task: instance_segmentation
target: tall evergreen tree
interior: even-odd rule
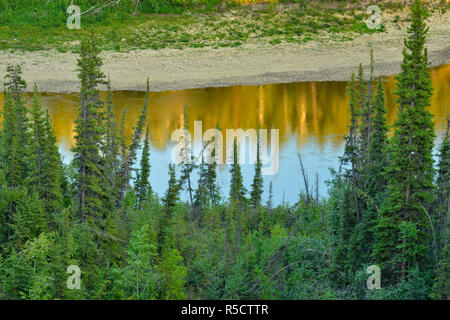
[[[202,161],[199,167],[199,177],[196,190],[195,191],[193,199],[194,199],[194,218],[201,220],[201,214],[202,210],[208,206],[210,201],[207,183],[208,181],[208,165],[202,155]]]
[[[262,166],[262,165],[260,153],[260,138],[259,133],[258,131],[257,142],[257,151],[255,169],[255,173],[252,185],[251,198],[251,204],[254,209],[256,209],[260,206],[263,190]]]
[[[131,174],[134,165],[137,159],[137,152],[141,143],[142,136],[143,134],[147,116],[148,107],[150,96],[150,90],[149,79],[147,78],[146,92],[145,101],[141,113],[138,118],[137,122],[133,129],[133,133],[131,139],[131,143],[127,149],[124,138],[122,138],[122,144],[121,142],[122,150],[122,164],[120,184],[119,191],[119,197],[120,201],[123,200],[126,193],[129,188],[130,183],[131,179]],[[125,112],[122,117],[121,126],[121,132],[123,133],[124,118]]]
[[[40,198],[44,201],[47,212],[54,214],[62,208],[62,185],[63,179],[62,164],[57,145],[56,138],[48,111],[43,112],[36,84],[35,88],[32,106],[30,113],[31,140],[30,141],[30,167],[29,176],[26,182],[32,189],[37,192]]]
[[[230,202],[242,207],[246,204],[247,200],[245,196],[246,192],[247,192],[243,184],[243,180],[240,163],[239,165],[238,150],[237,140],[235,137],[233,145],[233,162],[231,165],[230,174],[231,172],[231,181],[229,197]]]
[[[370,137],[369,141],[368,154],[364,153],[361,154],[362,163],[361,174],[364,181],[363,185],[358,188],[358,196],[361,200],[361,220],[355,227],[353,231],[349,253],[349,257],[355,269],[359,269],[371,262],[371,255],[374,243],[373,227],[376,225],[378,212],[385,195],[386,183],[385,171],[387,164],[386,152],[387,144],[387,128],[385,116],[386,111],[384,97],[384,91],[382,86],[381,79],[379,79],[377,93],[375,97],[371,108],[374,113],[373,117],[370,121],[364,120],[361,122],[366,122],[370,124]],[[361,145],[367,143],[366,139],[361,139]],[[368,130],[369,125],[360,125]],[[365,148],[361,146],[361,151]]]
[[[135,186],[135,190],[137,198],[137,204],[140,209],[143,205],[150,200],[152,195],[152,191],[149,180],[150,172],[150,159],[149,161],[150,153],[149,130],[147,126],[144,144],[141,157],[140,168],[137,174],[136,179]]]
[[[7,183],[11,187],[19,185],[26,176],[28,171],[27,156],[27,146],[29,142],[29,136],[28,111],[25,105],[25,102],[22,96],[27,84],[21,77],[22,71],[19,65],[7,66],[7,73],[5,77],[6,82],[4,84],[5,90],[5,103],[3,113],[3,124],[2,137],[3,149],[2,157],[5,168],[4,170]]]
[[[109,210],[113,210],[121,205],[120,194],[120,188],[122,179],[121,175],[122,163],[119,150],[120,152],[121,145],[125,140],[119,130],[116,120],[112,98],[111,85],[110,79],[108,77],[107,89],[106,108],[105,131],[105,135],[102,152],[104,159],[103,175],[105,176],[103,188],[106,196],[105,202]]]
[[[356,87],[356,82],[354,74],[352,74],[351,82],[347,92],[348,92],[351,117],[348,136],[345,137],[345,145],[344,154],[342,160],[342,164],[350,164],[350,168],[345,175],[351,181],[354,204],[354,208],[356,216],[356,220],[359,222],[361,218],[359,198],[358,196],[359,180],[359,167],[360,163],[359,158],[360,151],[358,126],[360,115],[360,111],[358,95]],[[360,66],[360,73],[359,77],[360,81],[360,86],[363,86],[362,73],[362,69]]]
[[[378,81],[377,92],[374,99],[373,108],[374,113],[372,135],[370,142],[370,164],[368,170],[368,177],[367,190],[368,194],[371,199],[368,201],[374,201],[369,206],[376,206],[380,207],[384,196],[387,183],[386,179],[387,179],[385,171],[387,166],[387,149],[388,145],[387,136],[388,128],[386,120],[386,115],[385,96],[381,78]]]
[[[216,151],[217,147],[223,147],[219,145],[218,136],[214,136],[212,143],[214,147],[211,152],[209,156],[209,161],[207,161],[208,165],[207,164],[206,183],[207,189],[209,192],[209,199],[212,205],[214,206],[218,204],[220,200],[220,194],[219,189],[216,182],[217,176],[217,170]],[[220,131],[221,130],[218,122],[216,125],[216,129]]]
[[[158,247],[158,251],[160,255],[164,248],[168,248],[173,246],[173,215],[176,204],[179,199],[179,195],[180,187],[176,177],[175,166],[171,164],[169,166],[169,177],[168,188],[162,200],[164,207],[162,216],[160,217],[159,228],[157,237]]]
[[[88,221],[92,224],[102,227],[105,212],[103,205],[104,191],[102,187],[102,182],[103,176],[101,170],[103,166],[103,160],[100,153],[105,130],[103,109],[103,104],[99,96],[99,91],[98,86],[105,83],[104,79],[105,77],[101,70],[102,62],[99,56],[100,51],[98,48],[97,41],[93,35],[88,39],[83,39],[81,43],[80,54],[80,59],[78,59],[79,77],[81,81],[79,114],[76,120],[75,137],[76,144],[73,149],[74,157],[73,162],[77,172],[76,182],[77,202],[77,210],[79,218],[83,221]]]
[[[405,279],[408,271],[415,267],[419,267],[422,272],[430,266],[430,225],[427,212],[432,201],[433,179],[433,164],[432,153],[434,134],[432,116],[427,108],[430,104],[430,98],[432,93],[431,80],[427,69],[429,65],[425,43],[428,29],[425,24],[427,13],[420,0],[416,0],[411,8],[412,14],[412,22],[408,30],[408,37],[404,40],[403,59],[395,93],[398,97],[399,110],[397,119],[394,125],[394,134],[390,142],[391,147],[389,156],[390,162],[387,172],[388,176],[388,194],[385,203],[380,211],[380,218],[375,233],[376,239],[374,255],[377,261],[383,268],[385,274],[393,276],[394,284],[398,278]],[[385,279],[390,280],[388,275]]]
[[[183,135],[183,145],[181,151],[182,155],[182,159],[180,183],[180,189],[186,188],[189,196],[190,204],[193,205],[193,190],[192,183],[191,179],[192,173],[195,168],[194,158],[192,154],[191,147],[191,140],[187,139],[188,135],[187,134],[188,130],[187,105],[185,105],[183,110],[184,118],[184,123],[183,128],[187,135]]]
[[[4,222],[4,226],[1,231],[0,238],[8,239],[12,234],[11,224],[13,216],[21,199],[23,181],[28,177],[29,161],[28,145],[30,141],[29,138],[29,126],[28,113],[23,96],[26,85],[25,81],[21,77],[22,71],[19,65],[8,66],[4,86],[4,97],[3,120],[0,137],[0,162],[3,184],[1,192],[4,203],[2,204],[1,215]]]

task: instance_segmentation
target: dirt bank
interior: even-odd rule
[[[389,75],[398,73],[402,56],[403,41],[406,27],[387,23],[386,33],[367,34],[354,40],[342,42],[329,39],[325,41],[313,41],[303,44],[281,44],[273,46],[253,44],[235,48],[222,48],[216,49],[208,48],[179,50],[173,49],[134,51],[126,53],[103,52],[104,65],[103,70],[111,75],[113,90],[144,90],[146,77],[150,78],[152,91],[177,90],[202,87],[280,83],[305,81],[348,80],[352,72],[356,72],[359,63],[368,64],[370,49],[373,49],[376,61],[375,75]],[[22,64],[25,79],[29,84],[36,82],[42,91],[59,92],[74,92],[79,90],[76,67],[77,55],[70,53],[61,53],[54,51],[19,53],[0,52],[0,76],[3,80],[7,64]],[[450,59],[450,12],[432,17],[430,24],[430,32],[427,45],[432,66],[448,63]],[[30,84],[28,90],[33,90]]]

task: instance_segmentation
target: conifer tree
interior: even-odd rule
[[[386,111],[384,97],[384,91],[382,86],[381,79],[379,79],[377,93],[374,99],[372,109],[374,113],[373,118],[370,122],[371,128],[369,146],[369,152],[368,156],[362,155],[362,158],[367,158],[363,162],[362,174],[364,175],[365,186],[360,188],[358,194],[362,201],[360,202],[363,209],[361,215],[361,220],[356,226],[353,232],[349,253],[349,257],[356,270],[371,262],[370,256],[373,248],[374,240],[373,229],[376,224],[378,212],[385,195],[386,183],[385,171],[387,164],[386,154],[387,142],[387,128],[385,116]],[[363,139],[360,143],[364,144]]]
[[[15,66],[8,66],[4,86],[4,96],[3,120],[0,137],[0,162],[2,169],[2,178],[4,184],[2,187],[3,201],[5,201],[1,214],[6,225],[0,237],[8,239],[11,235],[12,229],[11,230],[12,217],[20,200],[22,190],[21,186],[28,175],[29,168],[28,155],[29,134],[28,111],[22,96],[27,84],[21,77],[21,67],[17,65]]]
[[[27,109],[23,100],[22,94],[26,87],[26,83],[21,77],[21,67],[17,65],[7,67],[7,74],[5,77],[6,82],[4,83],[5,91],[5,103],[3,113],[2,156],[5,167],[5,175],[7,183],[11,187],[19,185],[26,176],[28,166],[26,161],[27,157],[27,147],[29,140]]]
[[[102,110],[103,104],[100,99],[98,86],[105,83],[104,79],[105,77],[100,69],[102,62],[99,56],[100,51],[97,45],[97,41],[93,35],[88,39],[81,40],[80,59],[78,59],[79,77],[81,81],[79,114],[76,120],[75,138],[76,144],[73,149],[74,157],[73,162],[77,172],[76,182],[77,202],[77,207],[78,215],[81,221],[89,221],[91,224],[103,227],[104,209],[103,204],[104,194],[101,169],[103,165],[103,160],[100,153],[105,130],[104,121],[104,114]]]
[[[273,188],[272,181],[270,181],[269,188],[269,192],[268,192],[269,194],[268,199],[266,205],[266,206],[268,209],[272,209],[273,207]]]
[[[135,189],[137,200],[137,204],[140,209],[143,205],[151,199],[152,191],[149,180],[150,172],[150,159],[149,161],[150,153],[149,130],[148,126],[147,126],[144,144],[141,158],[140,169],[137,174],[136,178]]]
[[[35,88],[32,106],[30,113],[31,138],[30,147],[30,171],[26,184],[36,191],[45,204],[46,211],[51,214],[56,212],[62,208],[62,165],[60,156],[56,142],[56,138],[48,111],[43,112],[36,84]]]
[[[252,185],[251,198],[251,204],[254,209],[257,209],[259,205],[260,207],[263,190],[262,166],[262,165],[260,153],[260,137],[258,132],[257,143],[257,153],[256,158],[255,173]]]
[[[369,150],[371,131],[372,112],[371,107],[371,98],[369,94],[370,83],[366,83],[364,79],[364,74],[362,64],[360,64],[357,78],[359,87],[358,100],[359,107],[360,113],[360,124],[358,129],[359,137],[359,150],[358,159],[360,170],[363,171],[367,165],[369,158]],[[359,185],[364,188],[362,180]],[[373,59],[372,53],[370,58]],[[372,60],[371,63],[372,66]]]
[[[149,101],[150,95],[150,90],[149,79],[147,78],[146,92],[145,101],[141,113],[135,126],[132,133],[131,143],[127,149],[124,138],[122,138],[122,155],[123,161],[122,165],[119,192],[119,196],[120,202],[124,197],[126,192],[129,188],[131,178],[131,174],[132,170],[137,158],[137,152],[139,148],[144,130],[145,125],[146,121]],[[122,116],[121,126],[121,132],[123,133],[124,118],[125,112]]]
[[[359,222],[361,218],[358,193],[359,183],[359,167],[360,163],[359,158],[360,150],[359,141],[358,123],[360,116],[360,111],[358,103],[358,93],[356,87],[355,75],[352,74],[351,82],[347,92],[349,97],[349,101],[351,118],[349,129],[349,133],[345,138],[345,143],[344,154],[341,160],[341,166],[343,165],[350,164],[350,169],[345,173],[345,177],[351,181],[354,204],[354,208],[356,216],[356,220]],[[363,82],[359,85],[363,87]],[[360,66],[360,74],[362,69]],[[361,73],[359,77],[363,77]]]
[[[218,145],[218,136],[214,136],[212,143],[214,147],[211,152],[208,163],[206,177],[207,175],[206,182],[207,189],[209,192],[209,199],[212,205],[214,206],[218,204],[220,200],[220,193],[216,182],[217,176],[217,170],[216,151],[217,147],[222,147]],[[220,131],[221,130],[218,122],[216,125],[216,129]]]
[[[171,164],[169,166],[169,175],[168,188],[162,200],[164,206],[162,215],[160,219],[158,234],[157,238],[158,246],[158,252],[161,254],[163,248],[172,247],[173,245],[173,235],[172,226],[173,212],[176,205],[179,199],[179,184],[176,177],[175,166]]]
[[[217,205],[220,197],[218,189],[216,183],[217,172],[216,171],[217,166],[215,154],[217,146],[217,141],[218,137],[214,136],[205,146],[202,152],[202,161],[199,167],[199,179],[197,184],[197,188],[194,195],[194,206],[196,210],[196,215],[198,215],[202,209],[209,205],[213,206]],[[210,154],[205,154],[205,150],[210,150]],[[216,128],[220,130],[217,124]]]
[[[182,156],[182,161],[180,182],[180,189],[186,188],[189,196],[190,204],[193,205],[193,190],[192,186],[191,177],[193,170],[195,169],[194,158],[191,151],[191,141],[187,139],[188,126],[187,111],[187,105],[185,105],[183,110],[184,116],[184,124],[183,128],[187,134],[183,136],[183,145],[181,150]]]
[[[399,279],[405,279],[408,273],[412,268],[419,267],[422,273],[430,267],[430,222],[428,218],[428,211],[432,201],[433,179],[433,164],[432,153],[434,134],[434,128],[431,113],[426,109],[430,104],[432,90],[430,77],[427,69],[429,65],[425,43],[428,29],[425,24],[427,13],[420,0],[415,0],[412,9],[412,22],[408,30],[408,37],[404,40],[403,59],[401,66],[401,72],[397,77],[397,87],[394,93],[398,96],[397,102],[399,106],[398,118],[394,125],[394,134],[390,142],[389,165],[387,172],[388,176],[388,195],[380,213],[380,217],[375,234],[376,239],[374,253],[376,260],[383,268],[385,274],[394,276],[389,280],[395,282]]]
[[[385,96],[381,78],[378,81],[377,92],[374,99],[373,108],[374,113],[372,135],[370,142],[370,163],[368,171],[368,189],[367,191],[376,206],[380,207],[383,200],[387,182],[386,181],[386,175],[385,171],[387,166],[387,148],[388,144],[387,139],[387,135],[388,129],[386,119],[386,115]]]
[[[245,206],[247,199],[245,196],[246,192],[247,192],[243,184],[243,179],[239,162],[238,155],[238,149],[237,140],[235,136],[233,147],[233,162],[231,165],[230,173],[231,175],[231,181],[229,197],[229,201],[240,206]]]
[[[55,133],[50,116],[47,109],[44,116],[45,133],[46,139],[46,156],[44,160],[43,183],[44,181],[44,195],[43,197],[45,205],[48,211],[54,213],[60,210],[63,204],[63,186],[64,176],[62,162],[59,152]]]
[[[198,217],[201,212],[208,204],[210,202],[209,197],[209,193],[207,188],[208,176],[208,164],[204,160],[202,156],[202,161],[199,167],[199,177],[196,190],[195,191],[194,198],[195,218],[199,218]],[[201,220],[201,215],[200,218]]]
[[[106,108],[105,135],[102,153],[104,157],[104,163],[103,174],[105,178],[103,180],[106,199],[105,200],[109,210],[113,210],[120,206],[121,201],[120,196],[121,174],[122,164],[119,152],[121,144],[124,139],[119,131],[115,116],[114,108],[112,99],[111,84],[110,80],[108,77],[107,89]]]

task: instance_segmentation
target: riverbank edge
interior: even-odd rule
[[[122,90],[145,91],[146,77],[150,77],[151,91],[171,91],[215,87],[226,87],[240,85],[261,85],[315,81],[347,81],[351,76],[351,72],[357,72],[360,61],[368,71],[370,48],[359,47],[351,54],[338,48],[330,48],[328,53],[316,48],[309,48],[305,50],[291,46],[259,54],[249,48],[240,49],[214,50],[197,49],[160,52],[139,52],[131,53],[127,56],[119,56],[105,52],[103,72],[110,75],[112,90],[118,91]],[[79,82],[77,76],[75,55],[44,52],[29,54],[16,55],[14,59],[5,58],[5,54],[0,51],[0,76],[3,80],[7,64],[22,64],[23,77],[28,83],[27,92],[33,91],[33,83],[37,83],[40,91],[60,93],[79,92]],[[375,63],[374,76],[391,76],[400,72],[402,46],[387,49],[381,54],[379,48],[374,47]],[[450,45],[445,46],[433,45],[428,48],[430,66],[434,67],[450,63]],[[288,53],[285,59],[273,59],[279,54]],[[299,58],[293,60],[296,50]],[[3,83],[0,83],[0,90],[3,90]],[[220,61],[226,55],[226,61]],[[313,54],[317,49],[317,55]],[[253,59],[253,64],[249,64]]]

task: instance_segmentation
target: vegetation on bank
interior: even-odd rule
[[[66,26],[67,15],[66,10],[71,1],[67,0],[49,1],[1,0],[0,5],[0,50],[38,50],[55,49],[63,52],[72,51],[77,52],[80,38],[94,32],[99,35],[101,49],[105,50],[126,51],[136,49],[144,49],[214,47],[212,48],[240,46],[245,43],[259,43],[275,45],[281,43],[301,43],[313,40],[325,40],[330,38],[341,41],[349,40],[361,34],[384,31],[384,26],[379,30],[368,28],[365,21],[368,17],[366,4],[352,1],[336,1],[332,2],[323,0],[311,1],[298,0],[292,1],[275,1],[253,5],[242,5],[251,1],[196,0],[123,0],[119,1],[81,0],[75,2],[84,14],[80,17],[82,26],[80,30],[69,30]],[[397,2],[379,3],[382,10],[404,10]],[[430,4],[431,10],[443,10],[449,6],[445,1],[440,4]],[[402,23],[401,19],[397,18],[396,23]]]
[[[449,258],[450,144],[449,127],[439,148],[438,163],[434,166],[432,154],[434,137],[432,117],[428,110],[432,88],[427,68],[425,12],[420,1],[416,0],[404,52],[402,71],[397,77],[398,119],[394,125],[392,138],[388,139],[384,91],[379,79],[377,85],[371,74],[366,82],[361,68],[349,85],[351,120],[339,171],[334,173],[327,201],[307,190],[296,204],[274,205],[270,197],[267,203],[261,203],[262,186],[261,163],[257,161],[253,183],[248,187],[243,185],[241,169],[237,161],[230,165],[231,187],[228,197],[222,195],[216,182],[217,168],[214,161],[204,162],[198,167],[187,162],[178,168],[169,164],[169,187],[161,198],[150,187],[151,157],[147,127],[148,92],[141,114],[129,140],[123,134],[123,121],[116,124],[110,89],[104,102],[99,96],[98,86],[105,82],[97,41],[93,36],[82,41],[78,63],[81,86],[79,114],[76,120],[74,158],[70,166],[62,164],[50,118],[41,105],[37,87],[31,108],[25,105],[23,92],[26,85],[19,66],[9,66],[5,84],[6,91],[0,138],[0,298],[12,299],[343,299],[447,299],[449,292]],[[368,291],[366,267],[375,264],[381,268],[381,289]],[[66,286],[68,265],[78,265],[81,270],[81,290],[71,289]],[[193,170],[199,171],[198,189],[190,188]],[[183,203],[179,198],[181,191],[189,194],[189,200]],[[233,158],[237,159],[237,147],[235,142]],[[191,157],[184,147],[184,157]],[[213,152],[204,158],[215,157]]]

